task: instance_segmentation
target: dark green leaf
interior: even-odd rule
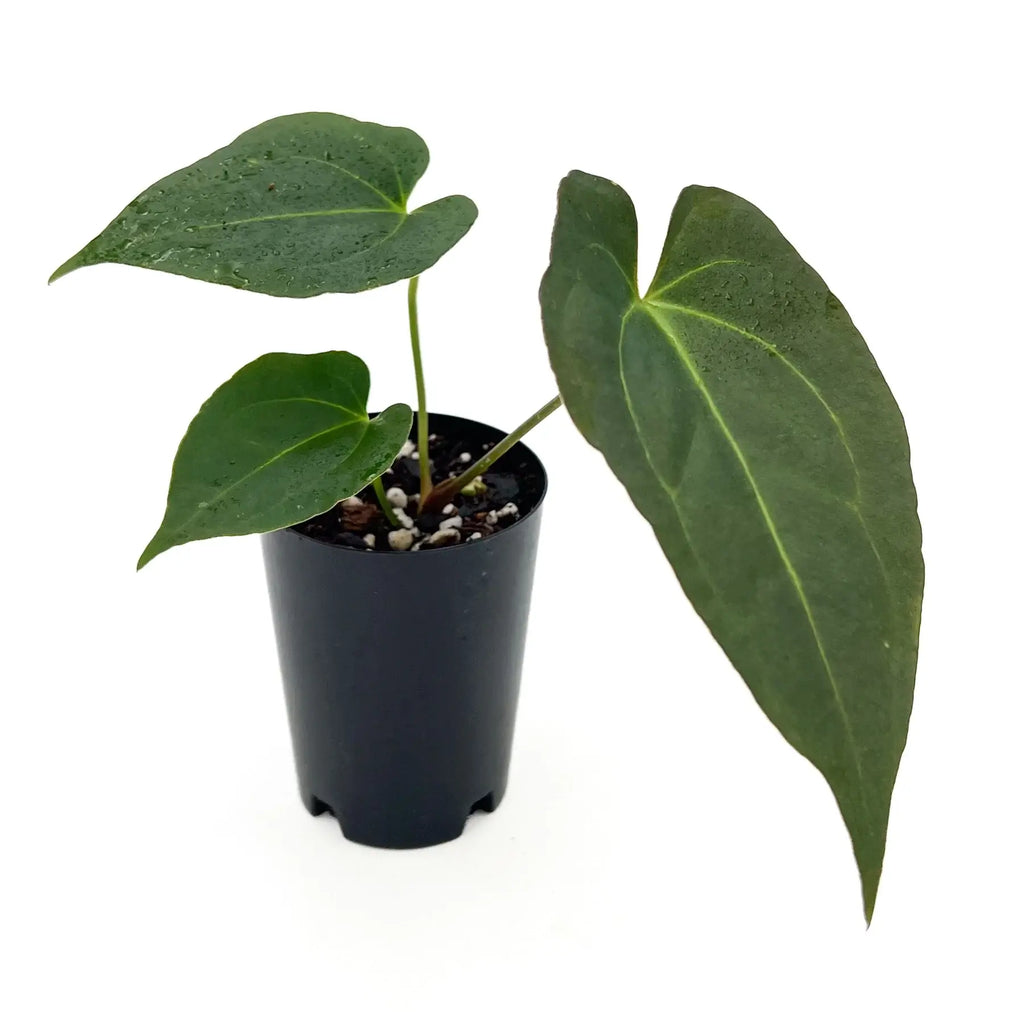
[[[53,273],[52,281],[77,268],[105,262],[144,267],[279,296],[306,297],[325,292],[356,292],[414,276],[429,268],[467,233],[478,213],[471,199],[451,195],[408,213],[406,200],[428,164],[428,151],[422,139],[409,129],[383,126],[329,113],[303,113],[276,118],[247,131],[231,144],[154,184],[129,204],[101,234]]]
[[[275,353],[264,355],[242,368],[204,403],[183,437],[174,462],[164,521],[139,560],[139,569],[158,554],[174,546],[204,538],[268,532],[301,522],[329,509],[339,501],[358,492],[391,465],[410,432],[412,413],[408,405],[393,405],[371,421],[366,410],[370,378],[364,362],[348,352],[328,352],[311,355]]]
[[[838,799],[860,870],[866,916],[871,918],[881,869],[891,794],[907,732],[914,682],[923,580],[920,532],[903,418],[866,345],[836,298],[760,210],[735,195],[713,188],[687,187],[678,198],[655,279],[642,299],[637,286],[637,224],[630,197],[608,180],[573,171],[562,183],[549,267],[540,290],[545,332],[562,397],[579,429],[602,453],[652,527],[689,598],[768,715],[790,743],[820,769]]]

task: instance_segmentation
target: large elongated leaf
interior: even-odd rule
[[[478,214],[474,203],[464,196],[448,196],[409,213],[406,200],[428,164],[428,150],[422,139],[409,129],[383,126],[329,113],[306,113],[278,117],[249,130],[227,146],[157,182],[130,203],[104,231],[52,274],[51,281],[77,268],[107,262],[144,267],[279,296],[306,297],[325,292],[355,292],[411,277],[429,268],[467,232]]]
[[[139,560],[139,568],[167,549],[193,540],[267,532],[301,522],[328,509],[373,481],[391,464],[409,435],[412,413],[408,405],[393,405],[371,420],[366,411],[370,377],[364,362],[348,352],[326,352],[312,355],[269,353],[246,365],[213,393],[190,424],[175,457],[164,520]]]
[[[881,871],[891,794],[907,731],[913,691],[923,579],[920,531],[903,419],[866,345],[835,296],[760,210],[735,195],[713,188],[687,187],[678,198],[654,282],[642,298],[637,285],[637,226],[632,202],[618,185],[575,171],[562,182],[549,269],[540,288],[544,325],[552,362],[566,406],[587,440],[600,449],[653,529],[689,598],[768,715],[790,743],[821,770],[837,798],[860,868],[865,912],[870,921]]]

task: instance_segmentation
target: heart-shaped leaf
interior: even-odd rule
[[[77,268],[107,262],[150,268],[278,296],[306,297],[326,292],[356,292],[415,276],[430,267],[468,232],[478,213],[471,199],[451,195],[409,213],[405,203],[430,158],[424,141],[411,130],[363,122],[332,113],[304,113],[275,118],[246,132],[229,145],[159,181],[134,199],[103,232],[54,272],[52,281]]]
[[[608,180],[573,171],[562,183],[549,267],[541,288],[544,329],[560,390],[574,423],[602,453],[652,527],[689,598],[767,714],[791,744],[821,770],[837,798],[860,868],[865,912],[870,921],[881,869],[892,789],[907,733],[913,693],[923,582],[921,539],[903,418],[876,364],[841,304],[766,216],[745,200],[715,188],[689,187],[678,198],[655,279],[643,298],[637,284],[637,227],[634,207],[624,191]]]
[[[261,356],[238,371],[205,402],[187,430],[175,457],[164,520],[139,560],[139,568],[166,549],[198,539],[268,532],[296,524],[327,510],[373,481],[390,465],[409,436],[412,414],[410,407],[398,403],[370,420],[366,407],[369,390],[369,371],[359,358],[347,352],[326,352],[312,355],[273,353]]]

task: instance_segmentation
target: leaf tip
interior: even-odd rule
[[[877,883],[871,887],[865,886],[863,890],[863,909],[865,920],[865,929],[869,930],[872,922],[875,906],[877,891]]]
[[[81,265],[78,261],[80,254],[76,254],[57,268],[49,277],[47,283],[49,285],[76,269]]]
[[[166,545],[161,544],[159,531],[150,541],[138,559],[136,567],[137,572],[154,559],[158,555],[167,549]]]

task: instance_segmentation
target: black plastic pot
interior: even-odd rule
[[[517,523],[481,540],[417,552],[365,551],[326,543],[290,529],[263,535],[263,549],[301,798],[310,813],[332,812],[347,839],[376,847],[417,848],[457,839],[473,810],[494,811],[503,797],[507,783],[545,479],[543,466],[526,446],[518,443],[494,468],[532,468],[538,480],[536,503]],[[472,421],[431,414],[431,429],[470,441],[497,442],[504,433]]]

